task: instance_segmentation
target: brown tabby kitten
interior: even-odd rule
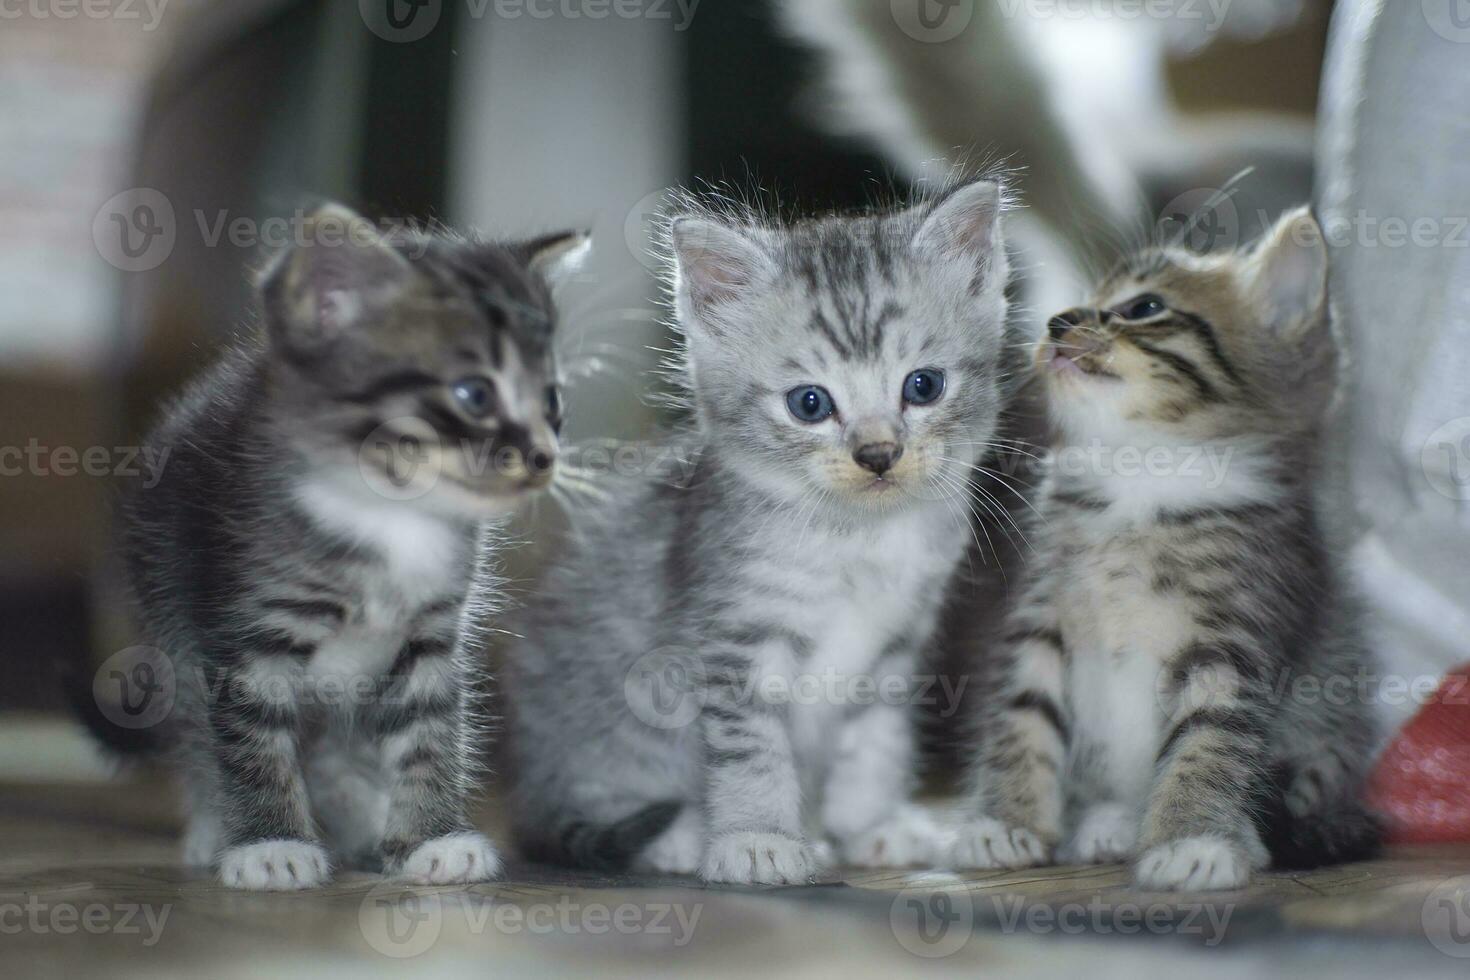
[[[1357,613],[1327,543],[1321,504],[1323,427],[1338,388],[1340,354],[1330,323],[1326,289],[1328,254],[1316,221],[1304,210],[1287,215],[1253,251],[1202,256],[1164,248],[1138,255],[1098,288],[1095,304],[1056,316],[1036,353],[1058,439],[1043,497],[1034,571],[1011,615],[982,722],[971,790],[972,821],[961,834],[952,857],[961,867],[1016,867],[1063,859],[1087,863],[1133,860],[1142,887],[1185,890],[1235,888],[1266,865],[1305,866],[1362,856],[1377,842],[1377,825],[1359,799],[1374,734],[1365,694],[1344,681],[1368,676]]]

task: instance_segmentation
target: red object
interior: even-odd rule
[[[1389,843],[1433,843],[1470,841],[1470,664],[1449,672],[1434,695],[1394,739],[1380,759],[1369,781],[1369,803],[1388,819]]]

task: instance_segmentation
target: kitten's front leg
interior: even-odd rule
[[[734,648],[706,658],[706,700],[699,721],[704,746],[707,822],[710,837],[700,874],[708,881],[742,884],[803,884],[812,882],[816,863],[810,847],[803,838],[800,785],[788,729],[787,705],[767,703],[749,684],[753,669],[750,653]]]
[[[936,863],[944,849],[942,826],[922,808],[910,802],[916,780],[912,704],[878,702],[845,721],[838,736],[837,755],[823,791],[822,825],[839,844],[842,861],[858,867],[898,867]],[[888,677],[902,677],[908,691],[914,691],[913,658],[906,657],[889,662],[875,672],[880,690]]]
[[[303,664],[294,656],[252,652],[242,657],[218,679],[206,710],[218,773],[214,786],[223,823],[224,845],[218,859],[220,879],[227,886],[255,890],[295,890],[324,884],[330,876],[330,861],[313,828],[300,762],[299,678]]]
[[[1061,835],[1063,796],[1061,783],[1070,731],[1064,713],[1063,669],[1064,655],[1062,635],[1048,605],[1033,599],[1021,604],[1006,637],[1006,651],[997,661],[999,683],[990,692],[981,717],[979,759],[971,775],[970,812],[979,816],[961,829],[951,856],[954,865],[968,868],[1025,867],[1048,863]]]
[[[1267,719],[1264,700],[1240,672],[1251,656],[1243,647],[1230,643],[1218,645],[1196,644],[1181,652],[1168,667],[1170,679],[1165,692],[1167,723],[1141,835],[1142,853],[1135,868],[1139,887],[1163,890],[1228,890],[1245,886],[1253,869],[1264,868],[1270,861],[1251,814],[1251,804],[1265,768]]]
[[[371,722],[382,749],[382,763],[388,779],[389,801],[387,824],[381,848],[384,873],[401,876],[422,884],[446,884],[482,881],[498,876],[502,865],[494,846],[471,826],[464,811],[472,780],[472,752],[468,719],[469,673],[457,658],[452,641],[436,638],[410,640],[393,669],[394,680]]]

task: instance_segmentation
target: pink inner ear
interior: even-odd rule
[[[363,290],[383,285],[382,279],[373,280],[374,270],[357,266],[366,256],[345,247],[332,247],[316,246],[314,255],[309,256],[310,265],[306,271],[305,288],[310,291],[312,311],[319,325],[330,331],[347,329],[362,316],[364,303]],[[386,268],[379,275],[387,275]]]
[[[738,232],[703,222],[681,222],[676,226],[674,244],[679,257],[682,273],[691,297],[697,305],[704,305],[731,297],[755,280],[759,256],[753,252],[756,246],[742,238]]]
[[[350,291],[341,289],[329,289],[318,293],[317,315],[320,322],[325,326],[335,329],[345,329],[358,315],[360,303]]]

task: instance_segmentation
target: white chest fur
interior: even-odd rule
[[[336,634],[320,644],[308,667],[313,674],[380,674],[388,669],[407,638],[413,617],[426,603],[460,589],[466,550],[470,545],[463,530],[443,518],[414,507],[412,502],[385,500],[364,487],[328,478],[316,478],[299,484],[296,495],[305,511],[325,528],[378,555],[381,560],[365,570],[355,570],[350,579],[356,592],[348,620]]]
[[[807,656],[793,656],[789,650],[774,648],[761,668],[792,687],[790,718],[794,749],[807,775],[818,780],[837,744],[834,726],[868,707],[911,695],[915,681],[906,662],[899,664],[900,678],[882,658],[900,640],[928,632],[932,627],[947,581],[965,541],[944,523],[944,517],[929,510],[916,510],[859,533],[826,536],[805,546],[818,560],[824,586],[787,608],[785,618],[794,630],[814,640]]]

